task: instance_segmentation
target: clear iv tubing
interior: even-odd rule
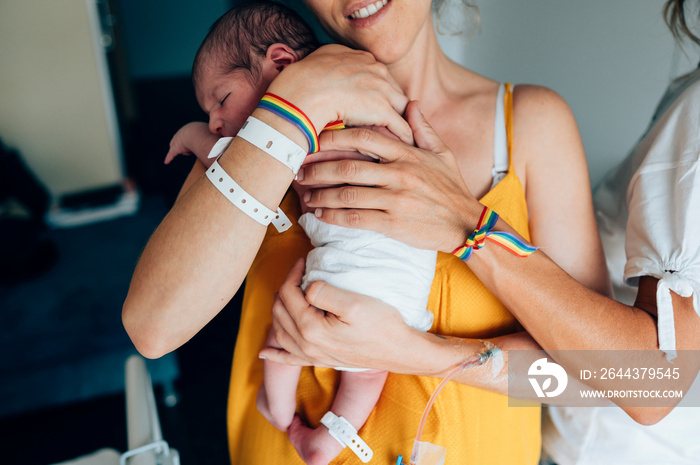
[[[482,365],[491,358],[494,354],[493,350],[488,350],[477,355],[471,359],[464,362],[452,370],[442,381],[437,387],[430,398],[425,408],[419,425],[410,460],[410,465],[416,465],[419,451],[419,446],[425,424],[429,413],[434,402],[438,395],[444,387],[455,375],[468,368],[475,366]]]

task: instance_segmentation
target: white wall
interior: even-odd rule
[[[0,135],[6,145],[19,151],[29,166],[52,194],[57,195],[119,183],[123,177],[121,145],[118,139],[116,117],[104,54],[97,42],[97,14],[93,0],[0,0],[0,117]]]
[[[552,88],[564,97],[572,108],[578,122],[589,162],[592,183],[596,183],[602,175],[626,154],[645,129],[655,106],[671,78],[696,66],[698,59],[698,52],[690,46],[685,47],[689,57],[678,51],[662,17],[661,11],[664,1],[658,0],[477,0],[481,18],[481,30],[466,44],[468,37],[440,37],[443,48],[451,58],[473,70],[498,81],[537,84]]]

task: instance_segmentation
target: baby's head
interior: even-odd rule
[[[257,105],[271,82],[285,66],[301,59],[316,49],[320,45],[311,29],[298,14],[283,5],[269,1],[258,1],[234,7],[214,23],[195,56],[192,72],[192,77],[198,102],[209,115],[210,131],[221,136],[234,136]]]

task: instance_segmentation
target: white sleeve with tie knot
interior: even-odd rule
[[[669,360],[674,359],[676,348],[674,318],[670,290],[684,297],[693,296],[694,310],[700,315],[700,82],[695,82],[663,114],[640,143],[637,153],[642,160],[629,185],[627,197],[629,215],[627,224],[625,246],[627,258],[624,277],[629,284],[636,285],[639,277],[652,276],[659,279],[657,290],[658,327],[659,347],[666,353]]]

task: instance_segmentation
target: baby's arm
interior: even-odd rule
[[[164,162],[168,164],[179,154],[183,154],[187,155],[194,154],[207,168],[216,160],[206,158],[214,145],[220,137],[211,133],[207,124],[203,122],[191,122],[179,129],[173,137],[170,143],[170,148]]]
[[[264,378],[257,397],[257,408],[270,423],[281,431],[286,431],[294,418],[296,407],[296,393],[301,367],[281,364],[267,360],[263,361]],[[279,347],[271,329],[265,347]]]

